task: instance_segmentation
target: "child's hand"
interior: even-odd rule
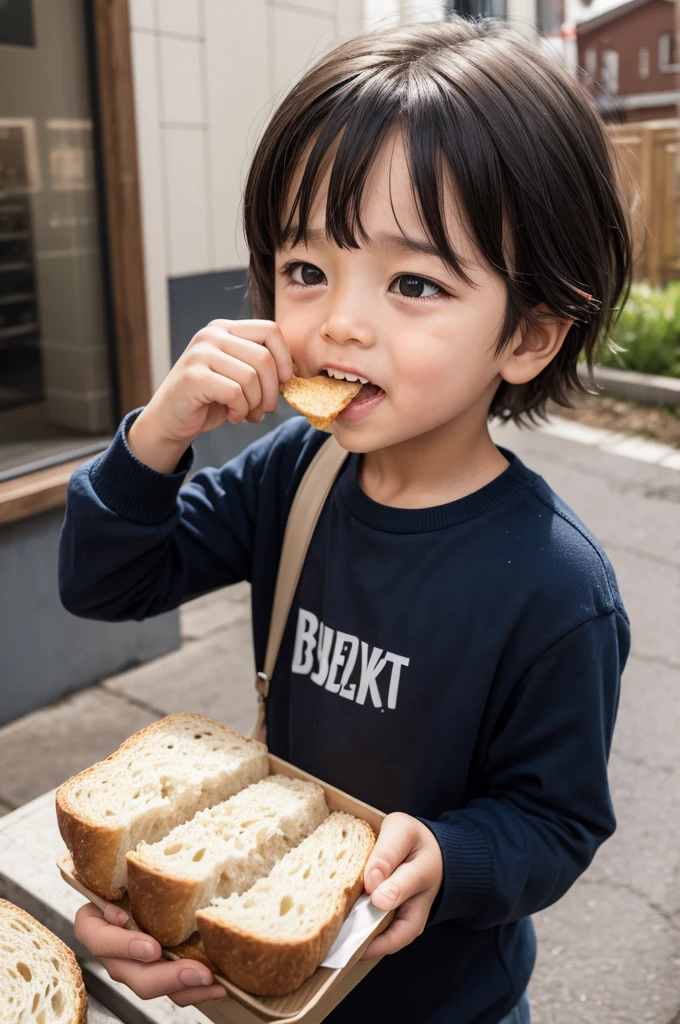
[[[128,438],[131,450],[143,462],[160,472],[172,472],[184,452],[199,435],[225,423],[259,422],[266,412],[273,412],[277,407],[280,383],[286,382],[292,374],[292,359],[280,329],[272,320],[213,320],[195,335],[157,391],[131,427]]]
[[[433,833],[417,819],[402,813],[391,813],[384,818],[378,839],[366,866],[364,878],[366,892],[372,895],[372,903],[380,909],[399,909],[390,926],[371,943],[361,959],[371,959],[395,952],[407,945],[423,932],[431,906],[440,888],[443,877],[443,862],[440,847]]]
[[[187,960],[167,961],[161,958],[161,947],[155,939],[144,933],[123,929],[127,916],[124,911],[112,905],[107,906],[104,913],[89,903],[79,909],[75,917],[74,930],[76,937],[92,954],[100,959],[112,979],[128,986],[136,995],[145,1000],[166,995],[177,1005],[183,1007],[226,996],[225,987],[214,983],[212,973],[203,963]]]

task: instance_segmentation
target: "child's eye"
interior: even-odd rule
[[[406,297],[415,298],[432,298],[437,296],[446,294],[440,286],[426,278],[420,276],[407,274],[401,274],[393,283],[390,290],[393,290],[397,286],[399,294]]]
[[[325,282],[325,276],[319,268],[309,263],[297,263],[290,266],[284,270],[295,284],[306,286],[314,286]]]

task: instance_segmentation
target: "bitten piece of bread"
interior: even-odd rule
[[[196,910],[210,904],[213,898],[243,892],[268,873],[286,853],[313,832],[329,813],[322,788],[315,783],[271,775],[214,807],[201,811],[188,822],[175,828],[160,842],[153,844],[141,843],[134,852],[128,853],[128,889],[133,917],[142,930],[152,935],[164,946],[177,946],[196,930]]]
[[[332,812],[312,834],[278,862],[267,877],[259,880],[245,893],[215,900],[211,906],[197,912],[196,918],[207,955],[228,979],[250,993],[268,996],[281,996],[294,991],[312,974],[327,955],[346,917],[363,889],[363,875],[366,863],[375,843],[375,834],[367,823],[347,813]]]
[[[311,378],[301,378],[294,376],[287,382],[280,386],[280,391],[291,406],[304,415],[315,429],[326,430],[340,413],[360,391],[363,385],[358,381],[354,382],[332,378],[324,375]]]
[[[226,726],[198,714],[182,713],[164,718],[130,737],[111,756],[65,782],[56,792],[56,807],[60,832],[71,853],[77,875],[96,893],[109,900],[119,899],[124,893],[127,882],[126,854],[143,841],[156,842],[178,825],[192,818],[197,811],[223,801],[269,773],[267,748],[254,740],[244,738]]]
[[[73,953],[64,943],[30,915],[7,901],[0,899],[0,1021],[4,1024],[87,1024],[87,999],[80,969]]]

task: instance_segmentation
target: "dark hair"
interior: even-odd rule
[[[500,384],[489,414],[519,421],[543,415],[548,399],[567,406],[569,389],[581,388],[576,365],[582,352],[590,369],[596,343],[612,329],[618,299],[629,295],[631,272],[631,240],[627,213],[616,176],[613,148],[600,117],[576,80],[559,63],[505,24],[491,19],[469,20],[456,16],[450,20],[367,33],[341,45],[310,68],[278,106],[256,150],[245,189],[243,222],[250,251],[248,282],[254,316],[274,319],[274,256],[296,224],[294,244],[305,238],[312,201],[332,159],[326,208],[326,234],[339,246],[352,249],[368,238],[359,217],[364,185],[380,144],[395,130],[402,131],[415,198],[426,233],[450,268],[469,284],[462,260],[451,248],[443,222],[442,194],[446,179],[452,181],[473,241],[489,265],[505,278],[509,298],[496,346],[500,353],[521,324],[539,327],[548,315],[534,308],[544,303],[553,318],[574,319],[561,350],[536,378],[523,385]],[[293,175],[307,151],[308,158],[287,224],[281,222]]]

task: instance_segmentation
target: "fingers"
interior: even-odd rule
[[[216,325],[227,331],[231,336],[246,339],[266,347],[274,360],[279,381],[283,383],[290,379],[293,371],[291,355],[282,333],[277,324],[272,321],[254,319],[234,321],[218,319],[212,321],[208,326]]]
[[[238,321],[214,320],[195,335],[187,349],[183,358],[186,375],[192,383],[192,390],[199,395],[202,402],[215,402],[228,408],[228,420],[232,423],[260,421],[265,413],[276,411],[279,397],[279,381],[288,380],[292,371],[292,360],[278,325],[268,321]]]
[[[271,390],[271,378],[274,377],[274,385],[278,395],[278,385],[275,379],[275,368],[272,361],[268,358],[268,365],[260,370],[235,354],[229,354],[216,347],[211,346],[206,362],[208,367],[214,372],[232,380],[240,386],[246,401],[249,411],[262,404],[264,394],[267,389]],[[258,348],[255,352],[259,353],[263,350]]]
[[[215,985],[213,977],[209,969],[199,962],[186,960],[170,961],[160,960],[153,963],[142,963],[133,960],[108,957],[100,957],[102,962],[113,980],[123,983],[143,999],[150,999],[165,995],[180,993],[184,996],[190,991],[192,1000],[216,997],[207,995],[208,991],[223,987]]]
[[[261,422],[264,416],[264,411],[261,407],[258,409],[254,410],[247,415],[246,421],[250,423],[257,423]]]
[[[394,953],[409,944],[423,932],[426,924],[432,900],[428,892],[424,892],[408,900],[400,907],[392,922],[388,928],[374,939],[362,956],[362,959],[373,959]]]
[[[228,408],[228,419],[230,423],[235,424],[242,422],[250,413],[248,401],[240,384],[232,379],[210,370],[206,365],[196,370],[193,376],[193,383],[203,402],[207,404],[217,403]]]
[[[116,925],[123,927],[128,923],[129,915],[123,909],[112,904],[106,904],[103,913],[105,920],[110,924]],[[87,904],[82,910],[92,909],[92,904]]]
[[[372,894],[372,902],[378,909],[385,910],[393,909],[400,906],[418,894],[428,891],[435,885],[433,878],[432,866],[427,856],[416,856],[410,861],[402,863]]]
[[[94,904],[87,904],[77,912],[74,924],[75,935],[92,954],[98,958],[109,957],[128,958],[148,962],[161,959],[161,945],[150,936],[138,931],[128,930],[117,924],[109,923],[106,918],[118,921],[128,918],[123,912],[112,906],[107,907],[105,916]]]
[[[170,995],[170,1000],[180,1007],[195,1005],[203,1002],[220,998],[224,998],[228,995],[226,990],[221,984],[215,984],[205,988],[188,988],[181,992]]]
[[[251,410],[262,404],[267,412],[276,410],[279,394],[279,379],[276,365],[269,351],[261,345],[232,336],[225,332],[219,332],[215,339],[219,346],[212,344],[212,358],[208,358],[207,363],[214,370],[237,381],[241,384],[248,399]]]
[[[141,932],[120,927],[128,920],[128,915],[119,908],[109,904],[103,912],[89,902],[77,912],[74,925],[75,936],[103,963],[112,979],[126,985],[143,1000],[169,994],[178,1005],[186,1006],[226,996],[224,987],[215,983],[212,973],[204,964],[189,960],[163,961],[161,946],[154,938]]]
[[[403,813],[392,813],[384,818],[378,838],[366,865],[364,879],[366,892],[371,895],[385,880],[391,876],[398,866],[418,848],[420,836],[418,828],[421,824],[415,819]]]

